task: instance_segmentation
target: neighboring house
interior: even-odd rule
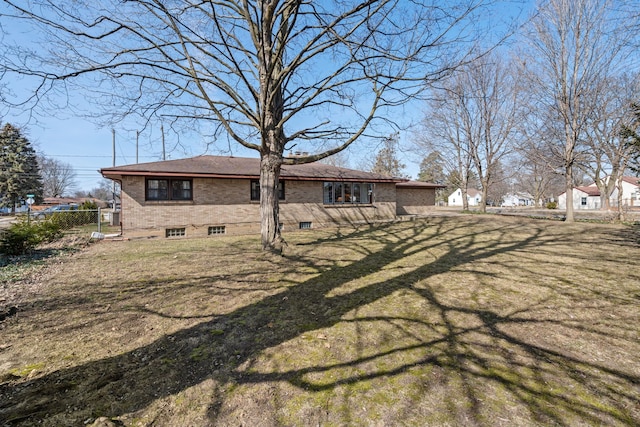
[[[463,198],[461,188],[457,188],[448,198],[448,206],[463,206]],[[474,189],[467,189],[467,198],[469,206],[479,206],[481,202],[481,194],[478,190]]]
[[[575,210],[584,209],[599,209],[602,207],[600,191],[594,182],[588,186],[577,187],[573,189],[573,204]],[[632,207],[636,207],[640,206],[640,186],[638,177],[623,176],[622,181],[622,202],[623,206]],[[616,188],[610,197],[610,207],[618,207],[618,190]],[[558,207],[561,209],[566,209],[566,193],[562,193],[558,198]]]
[[[600,209],[601,206],[600,201],[600,191],[595,184],[588,186],[582,186],[573,188],[573,204],[574,210],[587,210]],[[566,209],[567,203],[567,196],[565,191],[558,198],[558,209]]]
[[[203,236],[215,234],[237,234],[258,232],[260,228],[259,200],[260,196],[259,178],[260,162],[257,158],[200,156],[191,158],[104,168],[100,171],[104,177],[118,181],[121,186],[121,225],[125,236]],[[411,182],[404,179],[387,177],[382,175],[316,163],[282,166],[279,189],[279,216],[283,230],[314,228],[347,223],[368,223],[395,219],[397,214],[426,213],[435,203],[435,190],[441,185]]]
[[[508,194],[503,197],[501,206],[504,207],[529,206],[534,206],[535,202],[534,198],[531,194],[524,192],[515,192],[517,193]]]
[[[640,207],[640,188],[639,177],[625,176],[622,179],[622,202],[623,206],[632,207]],[[618,192],[617,187],[611,195],[611,206],[618,206]]]

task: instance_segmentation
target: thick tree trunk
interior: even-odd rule
[[[617,188],[617,205],[618,203],[617,210],[617,219],[620,221],[624,221],[626,220],[625,216],[625,212],[623,204],[623,184],[622,175],[617,178],[616,184]]]
[[[481,213],[486,213],[487,209],[486,210],[488,194],[489,182],[490,176],[489,178],[488,173],[484,180],[481,181],[482,190],[481,191],[481,199],[479,208]]]
[[[260,179],[260,207],[261,229],[261,240],[263,250],[269,251],[280,254],[282,253],[284,242],[281,235],[279,224],[279,207],[278,186],[280,173],[282,162],[282,154],[270,152],[261,156]]]
[[[610,196],[608,193],[608,186],[604,185],[603,186],[598,188],[601,194],[600,199],[601,205],[600,210],[604,211],[608,211],[611,209],[610,202]]]
[[[573,194],[573,182],[572,167],[568,165],[565,170],[566,182],[565,189],[566,187],[566,211],[565,222],[574,222],[574,217]]]
[[[464,184],[460,190],[462,191],[462,210],[464,211],[468,211],[469,209],[469,197],[467,191],[467,184]]]

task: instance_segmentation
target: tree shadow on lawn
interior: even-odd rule
[[[486,409],[487,392],[499,388],[508,394],[497,413],[512,405],[524,408],[530,422],[566,425],[574,423],[599,424],[640,424],[637,402],[640,376],[544,344],[538,339],[524,339],[519,327],[538,329],[553,326],[576,329],[574,321],[536,316],[537,310],[547,302],[542,298],[508,312],[472,307],[464,301],[443,301],[425,280],[466,266],[478,264],[473,273],[482,276],[481,264],[504,254],[532,253],[568,236],[545,236],[545,222],[533,222],[522,237],[522,226],[515,222],[478,227],[478,221],[441,218],[403,225],[385,225],[308,243],[314,245],[344,245],[361,254],[360,260],[327,266],[312,257],[291,255],[290,261],[303,264],[320,273],[279,293],[187,329],[163,337],[150,344],[120,355],[90,362],[20,383],[0,385],[0,422],[8,424],[36,424],[42,419],[81,422],[90,416],[116,417],[142,410],[155,401],[212,379],[221,384],[248,385],[283,382],[308,392],[321,392],[367,381],[397,377],[415,369],[434,369],[458,384],[460,404],[452,403],[449,424],[464,420],[477,425],[495,424]],[[398,328],[412,339],[338,362],[334,360],[267,371],[254,364],[263,352],[304,335],[346,323],[361,325],[380,321]],[[354,316],[353,312],[401,292],[419,298],[426,315],[422,318],[385,315]],[[212,425],[224,416],[225,395],[212,396],[207,414]],[[393,366],[370,363],[410,354]],[[422,336],[403,326],[409,323],[431,332]],[[601,331],[580,323],[581,332],[603,335]],[[336,294],[339,289],[359,281],[363,283]],[[423,262],[402,265],[409,256]],[[346,371],[330,381],[325,374]],[[394,270],[392,277],[380,274],[384,269]],[[374,247],[364,245],[373,238]],[[348,369],[366,365],[369,369]]]

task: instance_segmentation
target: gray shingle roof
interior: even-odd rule
[[[258,178],[260,169],[260,159],[255,158],[231,157],[205,155],[190,158],[126,165],[99,169],[104,177],[117,179],[123,176],[133,175],[144,176],[177,176],[200,177],[229,178]],[[281,171],[281,179],[304,180],[330,180],[353,181],[382,182],[402,182],[406,180],[373,173],[337,167],[316,162],[307,164],[291,165],[283,165]]]
[[[422,189],[431,188],[435,189],[440,188],[446,188],[446,186],[429,182],[417,181],[407,181],[403,182],[396,183],[396,187],[401,188],[415,188]]]

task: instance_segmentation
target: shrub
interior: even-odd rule
[[[87,200],[83,202],[79,209],[82,210],[94,210],[98,209],[98,207],[96,203],[90,200]]]
[[[25,254],[31,251],[39,244],[45,242],[50,242],[62,236],[62,233],[59,225],[52,221],[30,222],[25,218],[13,224],[0,235],[0,252],[9,255],[20,255]]]
[[[86,201],[76,210],[63,211],[54,213],[48,220],[58,225],[61,229],[65,230],[88,224],[97,223],[98,219],[98,213],[96,204],[90,201]]]
[[[549,202],[546,204],[546,208],[549,209],[556,209],[557,207],[557,202]]]

